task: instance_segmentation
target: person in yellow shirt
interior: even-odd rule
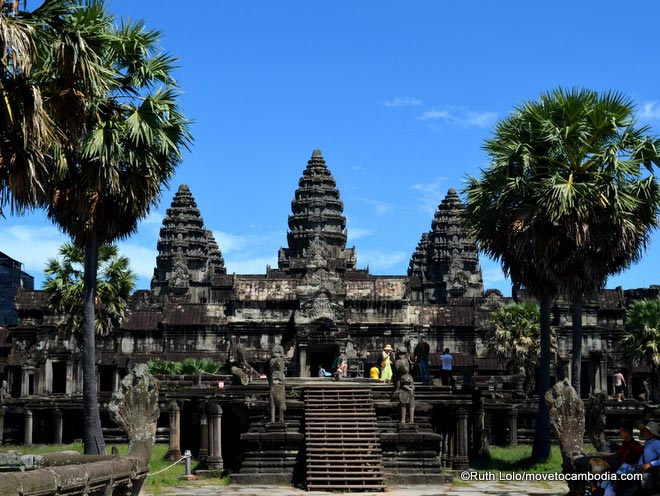
[[[378,366],[373,366],[370,370],[370,378],[373,379],[378,380],[380,377],[380,370]]]

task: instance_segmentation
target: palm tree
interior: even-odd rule
[[[604,285],[608,275],[621,271],[641,257],[651,230],[657,226],[657,212],[660,201],[659,187],[651,169],[660,162],[657,152],[660,142],[646,135],[648,128],[635,126],[632,101],[617,93],[598,94],[589,90],[565,90],[561,88],[542,95],[538,101],[524,103],[508,117],[498,122],[493,136],[483,146],[491,158],[491,164],[480,179],[469,178],[467,188],[466,222],[484,253],[501,262],[505,272],[540,301],[541,333],[540,393],[549,388],[550,330],[550,308],[554,299],[564,294],[573,301],[574,327],[572,381],[579,391],[581,354],[581,302]],[[532,457],[539,459],[547,458],[550,448],[547,409],[541,393]]]
[[[98,247],[129,236],[158,200],[162,189],[168,182],[181,159],[181,149],[187,147],[191,139],[188,130],[188,122],[178,109],[175,82],[171,76],[174,59],[158,52],[159,32],[146,29],[142,22],[115,25],[115,18],[107,12],[103,1],[84,2],[80,0],[69,15],[64,16],[54,35],[49,63],[44,69],[42,85],[59,87],[61,96],[53,105],[63,105],[72,112],[59,114],[58,126],[64,137],[62,144],[51,151],[53,160],[63,165],[49,185],[46,210],[48,216],[70,236],[74,244],[84,252],[83,315],[83,342],[82,346],[84,425],[83,440],[86,454],[105,453],[99,413],[95,378],[95,299],[97,272]]]
[[[116,245],[103,245],[99,247],[97,266],[97,276],[95,306],[95,334],[106,336],[119,327],[126,316],[129,298],[135,286],[136,277],[129,267],[129,259],[119,255]],[[82,332],[84,259],[84,252],[73,244],[66,243],[59,250],[60,258],[50,258],[45,271],[46,277],[44,289],[49,298],[49,305],[60,312],[64,317],[59,327],[65,333],[80,336]]]
[[[4,1],[0,10],[0,216],[4,205],[9,204],[12,211],[19,211],[39,205],[44,202],[45,184],[52,173],[46,158],[46,150],[59,140],[56,126],[48,113],[47,97],[34,77],[41,69],[53,24],[66,9],[67,0],[50,0],[30,14],[18,10],[18,1],[9,7]]]
[[[650,368],[651,394],[652,400],[657,400],[660,389],[660,383],[658,375],[660,371],[660,300],[644,300],[631,303],[628,307],[626,314],[626,321],[623,336],[621,342],[626,358],[635,365],[643,363]]]
[[[489,351],[496,354],[500,359],[505,360],[516,373],[522,371],[525,376],[524,390],[527,395],[533,390],[535,373],[539,364],[540,338],[540,317],[539,306],[530,302],[509,304],[495,311],[490,318],[490,323],[493,327],[487,338],[487,347]],[[551,354],[556,354],[556,340],[551,339]]]

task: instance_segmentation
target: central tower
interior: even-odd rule
[[[356,259],[354,247],[347,249],[346,219],[343,213],[343,206],[335,180],[328,169],[320,150],[314,150],[301,178],[291,205],[292,213],[288,219],[289,230],[287,234],[288,248],[280,248],[278,256],[278,266],[281,271],[294,275],[303,273],[309,268],[322,263],[328,270],[341,273],[355,269]]]

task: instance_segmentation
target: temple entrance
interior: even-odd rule
[[[308,350],[309,354],[310,374],[313,378],[318,376],[319,366],[321,365],[330,373],[334,372],[331,368],[335,359],[339,354],[339,346],[335,344],[310,344]]]

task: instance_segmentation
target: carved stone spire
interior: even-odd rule
[[[461,218],[464,207],[455,189],[450,189],[436,210],[430,232],[424,234],[410,261],[408,276],[420,277],[422,285],[422,301],[429,302],[444,303],[453,298],[483,296],[483,284],[476,243],[465,235]]]
[[[328,169],[320,150],[314,150],[301,178],[293,200],[291,204],[292,212],[288,220],[289,231],[287,235],[288,248],[280,248],[278,261],[279,269],[287,272],[303,271],[318,264],[322,259],[329,270],[343,271],[355,269],[356,260],[354,248],[347,249],[346,219],[343,213],[343,206],[335,180]]]
[[[215,274],[222,274],[226,273],[223,259],[218,246],[211,232],[204,228],[204,223],[193,197],[187,185],[181,185],[176,193],[163,221],[157,246],[158,252],[154,274],[151,285],[154,294],[167,293],[178,293],[185,292],[191,283],[199,283],[207,280]],[[189,280],[183,281],[184,277]]]

